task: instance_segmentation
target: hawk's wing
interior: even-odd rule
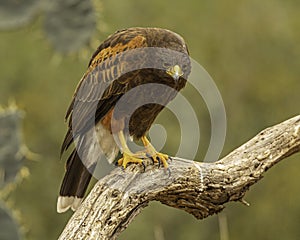
[[[89,136],[91,128],[100,120],[104,117],[126,91],[128,83],[134,78],[133,74],[123,74],[122,68],[127,64],[132,64],[132,62],[126,60],[123,53],[131,49],[146,47],[145,37],[140,34],[138,30],[131,29],[117,32],[109,37],[107,40],[102,43],[92,57],[87,71],[79,83],[74,94],[72,101],[66,113],[66,118],[69,122],[69,127],[61,148],[61,155],[71,145],[74,139],[78,138],[78,144],[69,157],[66,164],[66,172],[61,187],[57,205],[57,212],[65,212],[70,206],[73,210],[78,207],[82,199],[91,178],[91,172],[94,168],[97,160],[92,157],[84,166],[80,157],[80,152],[88,150],[85,146],[92,146],[94,138]],[[94,152],[97,159],[98,153]],[[89,134],[86,138],[84,134]]]
[[[76,137],[84,133],[88,130],[107,113],[115,105],[118,100],[126,91],[128,82],[135,76],[129,74],[121,80],[120,78],[123,73],[123,68],[128,64],[121,53],[122,53],[131,49],[146,47],[146,38],[140,34],[138,30],[131,29],[130,31],[126,30],[119,31],[112,35],[105,41],[102,43],[92,57],[89,64],[88,70],[79,83],[76,89],[71,103],[66,114],[66,120],[69,120],[69,128],[61,148],[61,153],[63,153],[70,145]]]
[[[99,139],[93,135],[93,126],[110,112],[121,96],[133,87],[142,84],[156,82],[156,80],[164,80],[159,76],[159,72],[166,74],[161,68],[169,60],[176,60],[173,54],[168,53],[169,50],[174,50],[186,54],[186,49],[185,44],[182,38],[167,30],[150,28],[129,28],[115,33],[102,43],[92,57],[87,71],[76,88],[72,101],[66,113],[66,118],[69,122],[69,128],[61,148],[61,153],[65,151],[72,143],[76,138],[77,144],[73,151],[69,156],[66,166],[66,172],[63,179],[57,203],[57,212],[64,212],[69,208],[76,209],[80,204],[92,175],[91,174],[95,166],[100,155],[99,151],[92,150],[97,144]],[[147,65],[150,70],[158,66],[158,75],[144,73],[142,75],[140,69],[147,68]],[[148,55],[146,50],[148,46],[161,49],[158,51],[152,52]],[[108,130],[108,134],[103,137],[107,140],[111,136]],[[117,147],[113,149],[113,153],[119,150]],[[129,51],[129,50],[138,48],[138,51]],[[151,115],[154,120],[157,113]],[[83,165],[82,156],[86,158]],[[138,98],[133,100],[139,102]],[[134,98],[134,94],[129,96]]]

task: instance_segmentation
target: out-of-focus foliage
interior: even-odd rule
[[[77,0],[71,0],[59,1],[61,0],[48,1],[28,0],[24,1],[18,0],[14,1],[8,0],[0,0],[0,29],[5,29],[9,30],[13,28],[24,26],[29,23],[38,12],[38,11],[44,13],[44,22],[45,20],[44,28],[46,35],[56,50],[65,53],[78,51],[81,47],[85,45],[90,41],[91,37],[95,31],[96,22],[94,11],[90,0],[83,1]]]
[[[50,40],[54,45],[56,50],[63,52],[71,52],[78,51],[82,45],[87,43],[95,30],[95,18],[91,2],[90,1],[72,0],[67,0],[65,1],[52,1],[49,9],[46,14],[45,21],[45,31]]]
[[[185,1],[173,1],[103,0],[103,18],[107,24],[105,32],[97,36],[98,44],[109,34],[119,29],[135,26],[156,26],[170,29],[181,34],[187,42],[192,57],[200,63],[212,76],[222,95],[227,113],[228,128],[224,154],[235,148],[266,127],[299,114],[300,90],[300,44],[300,2],[276,0],[214,1],[189,0]],[[76,85],[83,74],[93,50],[79,58],[58,55],[41,36],[42,22],[38,19],[27,27],[9,32],[0,32],[0,102],[5,103],[9,97],[14,97],[21,108],[26,111],[26,120],[24,126],[26,141],[30,148],[41,155],[41,161],[26,163],[31,171],[30,178],[23,182],[21,187],[11,194],[26,221],[29,239],[56,239],[72,213],[57,214],[55,208],[57,195],[64,170],[64,161],[59,161],[59,148],[66,129],[63,118]],[[299,155],[295,155],[271,169],[259,183],[252,187],[245,199],[251,204],[249,208],[239,203],[228,204],[226,210],[230,239],[300,239],[299,221],[300,215],[299,169],[300,169]],[[220,239],[217,215],[198,221],[184,212],[166,207],[158,203],[152,203],[134,221],[119,239],[140,239],[151,240],[156,239],[173,240]],[[209,119],[206,119],[205,106],[194,98],[192,89],[187,89],[183,92],[195,109],[200,121],[201,135],[200,149],[207,144],[205,140],[209,137]],[[173,144],[173,138],[179,138],[179,128],[168,120],[169,115],[168,111],[164,111],[157,120],[166,124],[175,137],[168,135],[167,143],[164,152],[175,153],[177,144]],[[77,14],[75,18],[83,21],[84,15]],[[198,160],[203,156],[204,149],[197,156]]]
[[[19,231],[19,229],[18,225],[15,221],[11,215],[11,214],[10,210],[7,209],[1,201],[0,202],[0,239],[3,240],[19,240],[21,235]]]
[[[17,187],[17,183],[26,176],[28,172],[24,164],[29,152],[23,143],[22,132],[22,127],[21,125],[23,116],[23,112],[17,109],[14,104],[9,106],[11,107],[5,109],[0,107],[0,198],[3,199],[0,203],[0,240],[15,240],[20,239],[21,233],[18,225],[13,217],[14,215],[12,210],[6,207],[3,201],[8,201],[9,197],[7,196]]]
[[[29,23],[40,8],[41,4],[40,5],[41,1],[37,0],[28,0],[24,1],[18,0],[14,1],[8,0],[1,0],[0,3],[0,29],[3,30],[10,30],[13,28],[21,27]]]
[[[24,163],[25,157],[21,149],[25,147],[23,145],[22,147],[21,127],[22,112],[16,109],[11,108],[7,110],[0,109],[0,188],[2,188],[7,184],[14,181],[18,172],[19,172]]]

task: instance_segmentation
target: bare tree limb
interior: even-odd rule
[[[120,168],[116,168],[110,174],[99,180],[80,207],[72,216],[59,239],[115,239],[130,223],[150,201],[158,201],[169,206],[181,209],[193,215],[199,220],[224,210],[224,204],[230,201],[241,201],[249,187],[262,178],[263,173],[281,160],[295,153],[300,151],[300,115],[274,126],[266,129],[219,161],[212,163],[201,163],[179,158],[173,158],[169,165],[170,175],[161,168],[148,164],[145,173],[139,165],[130,165],[125,171]]]

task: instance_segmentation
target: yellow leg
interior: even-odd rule
[[[118,132],[118,137],[120,141],[121,147],[122,147],[123,157],[118,160],[117,162],[119,166],[123,166],[124,170],[127,167],[128,163],[132,163],[143,164],[143,162],[142,158],[147,158],[141,154],[135,154],[131,152],[127,145],[125,137],[123,131],[119,131],[121,132]]]
[[[146,149],[145,151],[148,156],[151,156],[154,162],[162,162],[165,169],[169,168],[168,167],[168,165],[167,161],[169,158],[170,157],[166,154],[161,153],[157,152],[145,135],[141,139],[142,142]]]

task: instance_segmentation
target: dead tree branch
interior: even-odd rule
[[[199,220],[224,210],[224,204],[230,201],[241,201],[249,187],[258,181],[269,168],[283,159],[295,153],[300,151],[300,115],[279,124],[264,130],[245,144],[238,148],[222,159],[213,163],[202,163],[176,158],[169,164],[170,174],[166,173],[162,168],[158,169],[157,166],[149,165],[144,173],[142,167],[134,165],[129,166],[125,171],[120,168],[116,168],[109,175],[98,181],[79,209],[72,216],[59,239],[115,239],[130,223],[150,201],[158,201],[169,206],[181,209],[193,215]]]

